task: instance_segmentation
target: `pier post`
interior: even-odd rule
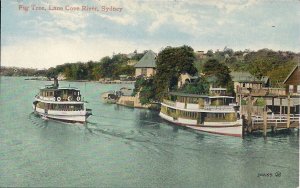
[[[280,98],[280,119],[281,121],[282,113],[282,98]]]
[[[248,97],[247,112],[247,118],[248,122],[247,120],[248,128],[249,126],[248,131],[249,129],[249,127],[251,131],[250,132],[254,131],[253,130],[253,126],[252,119],[251,114],[252,116],[252,105],[251,100],[251,96],[250,93]]]
[[[242,119],[242,139],[246,138],[245,137],[245,126],[246,128],[245,123],[245,116],[243,115],[242,114],[240,118]]]
[[[288,101],[287,114],[287,129],[291,128],[290,127],[290,94],[288,94],[288,99],[287,103]]]
[[[263,113],[263,134],[264,138],[266,138],[267,132],[267,111],[265,106]]]

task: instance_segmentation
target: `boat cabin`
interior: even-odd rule
[[[185,105],[192,104],[199,104],[200,106],[209,105],[215,106],[228,105],[232,103],[234,103],[234,97],[226,96],[210,96],[204,95],[190,94],[175,92],[171,92],[164,98],[167,100],[174,102],[184,103]]]
[[[49,103],[37,102],[37,107],[43,109],[58,111],[80,111],[84,110],[84,105],[82,104],[63,104]]]
[[[81,97],[80,90],[76,88],[68,87],[64,88],[46,87],[42,89],[40,89],[39,97],[46,100],[59,101],[81,101]]]
[[[185,121],[194,120],[198,123],[195,124],[202,124],[205,122],[232,122],[237,120],[237,116],[238,106],[233,106],[234,98],[227,96],[212,96],[202,95],[190,94],[175,92],[170,92],[163,101],[161,108],[161,112],[167,116],[172,118],[177,121],[177,119],[187,119]]]

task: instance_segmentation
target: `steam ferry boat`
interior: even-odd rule
[[[80,90],[74,87],[59,87],[58,80],[54,78],[54,84],[50,85],[46,85],[44,88],[40,89],[39,93],[35,97],[33,104],[33,109],[36,114],[44,118],[57,120],[74,123],[78,122],[83,124],[91,114],[92,116],[92,109],[87,109],[81,95]]]
[[[187,127],[196,130],[211,133],[232,136],[238,137],[242,137],[243,131],[242,124],[242,120],[239,116],[239,107],[234,101],[234,97],[224,95],[227,89],[224,88],[210,88],[211,94],[209,95],[202,95],[190,94],[175,92],[170,92],[165,98],[161,104],[161,110],[159,115],[164,119],[175,124]]]

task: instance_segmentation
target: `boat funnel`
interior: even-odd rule
[[[54,86],[53,84],[54,88],[58,88],[59,87],[58,80],[55,76],[54,79]]]

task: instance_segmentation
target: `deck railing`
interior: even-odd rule
[[[190,103],[186,103],[186,106],[185,103],[181,103],[168,100],[164,99],[163,102],[165,104],[174,107],[188,109],[193,110],[202,109],[210,111],[230,111],[234,110],[233,105],[221,105],[217,106],[211,105],[202,105]]]
[[[233,110],[233,106],[214,106],[207,105],[206,107],[205,105],[203,109],[205,110],[216,111],[232,111]]]
[[[267,115],[267,123],[286,123],[288,118],[289,117],[285,114],[279,115],[281,114],[275,114],[273,115]],[[264,122],[263,116],[252,116],[252,123],[255,124],[260,124]],[[300,119],[300,115],[298,114],[290,114],[290,120],[291,122],[296,121],[298,121],[298,123]]]
[[[176,107],[176,103],[173,101],[165,99],[163,99],[163,103],[164,103],[170,106]]]
[[[285,88],[251,88],[251,93],[253,95],[258,95],[263,96],[267,95],[284,96],[286,95],[286,91]],[[239,94],[249,94],[250,92],[247,88],[239,88],[237,92]]]

